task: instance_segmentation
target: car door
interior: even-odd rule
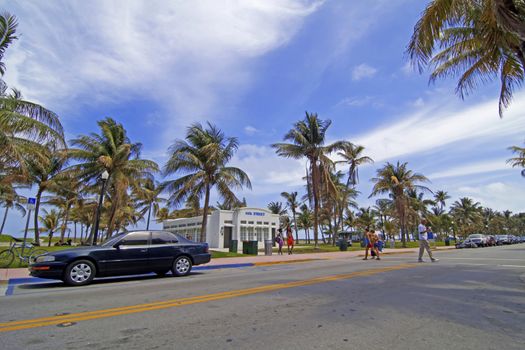
[[[111,250],[106,253],[105,270],[105,275],[114,275],[139,274],[147,272],[151,270],[149,264],[149,246],[151,233],[146,231],[138,231],[136,232],[132,232],[123,237]]]
[[[169,270],[172,266],[175,256],[177,256],[180,250],[179,244],[176,236],[169,232],[157,231],[159,232],[152,232],[151,244],[149,250],[149,258],[151,270],[161,272]]]

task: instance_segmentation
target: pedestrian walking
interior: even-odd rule
[[[364,236],[366,249],[365,250],[365,256],[362,260],[368,260],[368,255],[370,249],[371,255],[371,259],[374,259],[377,254],[376,248],[374,248],[374,245],[377,237],[373,229],[368,229],[368,227],[365,231],[365,235]]]
[[[287,232],[287,241],[288,253],[289,255],[293,254],[294,242],[293,234],[291,229],[288,225]]]
[[[370,237],[372,244],[372,250],[373,254],[376,259],[377,260],[381,260],[380,257],[379,249],[380,247],[380,238],[376,231],[373,229],[371,229],[370,232]]]
[[[276,242],[278,245],[278,255],[283,255],[282,251],[283,243],[284,243],[282,235],[282,230],[280,229],[278,229],[278,235],[276,237]]]
[[[418,227],[419,239],[419,255],[418,262],[424,262],[423,258],[424,250],[426,250],[432,262],[436,262],[439,260],[435,258],[432,255],[428,241],[428,237],[429,227],[427,227],[427,221],[424,219],[422,219],[421,222]]]

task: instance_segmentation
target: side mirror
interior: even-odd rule
[[[120,241],[116,243],[113,245],[114,248],[119,249],[121,245],[121,242]]]

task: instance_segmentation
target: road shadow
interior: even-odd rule
[[[170,272],[164,276],[159,276],[155,274],[139,275],[121,276],[97,278],[89,285],[108,285],[116,283],[132,281],[138,281],[161,280],[165,279],[174,278],[174,277]],[[40,282],[21,284],[15,286],[20,289],[30,290],[34,290],[54,288],[68,288],[70,287],[75,288],[77,287],[67,285],[63,282],[58,280],[50,280],[50,282]],[[182,278],[205,274],[204,272],[191,272],[188,276],[180,277],[178,278]]]

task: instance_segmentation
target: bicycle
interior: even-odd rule
[[[0,252],[0,268],[8,268],[13,262],[17,255],[20,261],[21,262],[26,262],[30,264],[34,262],[38,256],[48,253],[45,249],[39,248],[30,243],[25,244],[16,242],[23,242],[22,240],[14,239],[10,245],[9,248]],[[24,245],[24,255],[22,255],[22,248]]]

